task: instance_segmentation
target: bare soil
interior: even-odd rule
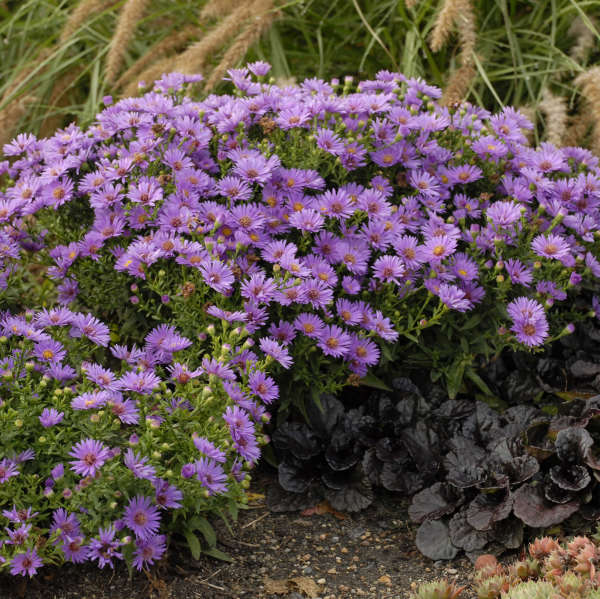
[[[172,551],[151,573],[137,573],[130,579],[125,567],[100,570],[92,565],[80,566],[66,565],[59,569],[44,568],[33,580],[0,576],[0,599],[300,599],[304,597],[327,599],[406,599],[418,583],[442,577],[467,585],[474,569],[467,558],[435,563],[419,554],[414,543],[416,528],[407,518],[408,503],[391,494],[379,494],[369,509],[357,514],[324,513],[309,515],[294,513],[271,513],[266,506],[264,499],[268,485],[277,484],[272,475],[263,473],[254,481],[249,509],[242,511],[232,533],[222,523],[214,522],[219,538],[218,547],[233,559],[230,563],[206,557],[194,561],[187,552]],[[476,595],[466,590],[460,598],[473,599]]]

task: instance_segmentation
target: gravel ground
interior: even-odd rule
[[[76,567],[69,565],[53,571],[48,569],[32,580],[0,578],[0,599],[55,599],[300,599],[304,597],[327,599],[406,599],[417,583],[443,577],[467,584],[473,568],[466,558],[445,562],[434,562],[420,555],[414,545],[416,527],[408,521],[406,510],[408,504],[391,495],[379,494],[371,507],[358,514],[323,513],[310,515],[271,513],[264,504],[264,494],[269,484],[275,484],[271,477],[263,475],[254,483],[252,503],[241,513],[232,535],[223,524],[215,523],[219,538],[219,549],[229,554],[234,561],[230,563],[206,557],[194,561],[187,553],[172,551],[150,574],[136,573],[130,581],[125,568],[101,571],[92,566]],[[465,592],[460,599],[474,599],[475,595]]]

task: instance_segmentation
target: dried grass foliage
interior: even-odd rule
[[[68,18],[64,25],[60,35],[58,44],[61,46],[70,39],[77,30],[88,21],[90,17],[116,4],[116,0],[81,0],[76,6]]]
[[[592,132],[591,147],[593,152],[600,155],[600,66],[595,66],[577,76],[574,83],[581,88],[581,93],[590,114],[594,123]]]
[[[202,72],[206,64],[213,55],[238,36],[240,31],[244,32],[248,20],[265,12],[273,7],[273,0],[256,0],[252,2],[243,2],[222,20],[215,25],[203,38],[188,47],[183,53],[179,55],[175,63],[175,70],[188,74]]]
[[[231,13],[236,7],[240,5],[240,0],[209,0],[205,5],[200,12],[199,19],[202,21],[221,18]]]
[[[452,32],[457,17],[462,4],[461,0],[444,0],[442,7],[438,14],[433,28],[431,34],[429,44],[432,51],[437,52],[441,50],[445,45]]]
[[[545,135],[547,141],[557,146],[563,145],[568,123],[568,110],[566,98],[552,94],[548,89],[544,89],[542,93],[542,99],[538,106],[544,116],[545,122]]]
[[[43,137],[51,135],[57,129],[61,126],[64,119],[63,115],[56,113],[51,113],[52,109],[63,108],[69,105],[68,93],[70,89],[80,76],[84,69],[81,64],[70,69],[57,79],[52,89],[48,103],[48,112],[40,127],[40,135]]]
[[[113,83],[116,81],[119,71],[123,63],[126,51],[132,38],[134,37],[137,24],[144,16],[149,0],[126,0],[119,15],[114,35],[111,41],[107,57],[105,75],[108,82]]]
[[[573,21],[569,29],[569,35],[574,38],[575,43],[574,43],[569,52],[570,57],[577,62],[585,62],[589,54],[596,42],[595,34],[583,20],[579,15]],[[588,17],[593,26],[596,26],[595,20]]]
[[[149,48],[147,52],[136,61],[119,77],[115,83],[115,87],[119,89],[126,85],[130,85],[132,81],[147,69],[160,62],[162,63],[167,56],[183,49],[190,40],[198,36],[198,28],[193,25],[188,25],[180,31],[176,31],[166,37]],[[174,62],[174,57],[170,59]]]
[[[214,88],[226,73],[228,69],[232,68],[247,52],[250,48],[270,26],[275,17],[275,12],[272,10],[273,4],[271,0],[259,0],[253,4],[257,10],[257,14],[243,32],[238,36],[227,50],[218,64],[213,70],[206,82],[205,87],[209,90]]]

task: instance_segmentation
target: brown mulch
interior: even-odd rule
[[[232,558],[232,563],[205,557],[195,561],[187,552],[174,550],[150,574],[136,573],[130,580],[125,567],[100,570],[93,565],[79,566],[67,565],[55,570],[44,568],[33,580],[0,576],[0,599],[301,599],[305,597],[325,599],[406,599],[417,583],[443,577],[467,585],[474,569],[467,558],[445,562],[434,562],[420,555],[414,544],[416,527],[406,517],[408,504],[389,494],[379,495],[369,509],[357,514],[340,514],[321,505],[312,516],[295,513],[271,513],[265,505],[264,496],[267,486],[276,483],[271,475],[263,473],[253,485],[249,509],[242,511],[232,533],[222,524],[215,522],[219,540],[218,547]],[[473,599],[476,595],[466,590],[460,598]]]

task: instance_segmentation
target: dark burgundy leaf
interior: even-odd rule
[[[302,493],[306,491],[315,477],[315,473],[308,463],[289,462],[285,460],[278,465],[278,476],[279,484],[287,491],[294,493]]]
[[[552,503],[561,504],[567,503],[577,498],[576,492],[564,489],[556,484],[548,477],[544,486],[544,495],[546,499]]]
[[[454,515],[449,522],[449,529],[450,539],[453,545],[461,548],[467,551],[472,551],[483,548],[489,540],[489,536],[486,532],[478,531],[468,523],[467,519],[466,510],[462,510]]]
[[[595,377],[598,374],[600,374],[600,364],[592,362],[581,360],[576,360],[569,368],[570,372],[576,379],[589,378]]]
[[[320,397],[320,407],[315,401],[307,402],[307,411],[308,421],[312,430],[320,437],[324,439],[328,438],[338,423],[344,417],[344,409],[343,405],[338,399],[331,395],[325,394]]]
[[[422,489],[425,483],[423,476],[419,473],[408,470],[400,463],[385,462],[383,466],[380,479],[384,488],[391,491],[396,491],[406,495],[411,495]]]
[[[401,435],[401,439],[413,460],[419,469],[424,469],[429,472],[437,470],[439,459],[438,448],[440,444],[437,434],[422,421],[419,421],[414,428],[405,429]]]
[[[458,548],[454,546],[450,540],[449,531],[447,524],[440,520],[427,520],[420,525],[416,535],[416,543],[417,547],[422,554],[433,560],[449,560],[455,558],[458,552]]]
[[[377,486],[381,485],[380,479],[383,463],[376,457],[374,448],[370,448],[365,453],[362,460],[362,467],[364,472],[371,484]]]
[[[346,470],[357,464],[361,457],[361,452],[359,447],[357,447],[354,437],[348,433],[336,430],[331,438],[331,441],[325,452],[325,460],[330,467],[335,470]]]
[[[515,517],[511,517],[494,524],[491,534],[491,537],[496,541],[502,544],[507,549],[515,549],[520,548],[523,542],[524,530],[523,523]]]
[[[447,454],[444,459],[444,465],[447,471],[447,481],[459,488],[467,488],[472,487],[486,480],[486,474],[484,469],[476,460],[476,456],[461,454],[453,451]]]
[[[305,460],[317,455],[323,450],[323,443],[309,427],[305,423],[287,421],[281,424],[273,434],[273,443],[277,449],[290,452],[296,457],[300,459]]]
[[[325,490],[325,497],[334,509],[343,512],[356,512],[364,509],[372,503],[373,499],[373,495],[371,487],[368,481],[364,478],[355,477],[348,486],[338,490],[327,488]]]
[[[414,522],[420,523],[427,519],[436,519],[444,515],[453,513],[464,501],[464,497],[461,492],[451,485],[444,483],[438,482],[412,496],[412,501],[408,511],[409,515]]]
[[[594,443],[593,439],[586,429],[579,427],[570,427],[559,431],[556,437],[555,444],[557,455],[560,460],[568,464],[574,464],[582,462]]]
[[[591,481],[591,477],[586,467],[574,464],[563,466],[553,466],[549,472],[550,477],[554,483],[562,489],[576,492],[581,491],[586,488]]]
[[[489,531],[493,524],[508,517],[512,510],[513,500],[513,496],[507,492],[490,493],[478,495],[467,507],[466,515],[468,523],[477,530],[484,531]]]
[[[379,440],[376,445],[375,448],[377,458],[384,462],[392,462],[407,463],[410,461],[410,457],[407,452],[405,446],[397,439],[393,439],[389,437],[384,437]]]
[[[534,528],[546,528],[561,523],[577,511],[579,505],[579,501],[573,501],[562,504],[552,504],[545,499],[540,485],[535,486],[530,483],[526,483],[519,488],[514,493],[514,501],[513,510],[516,516],[522,520],[525,524]]]

